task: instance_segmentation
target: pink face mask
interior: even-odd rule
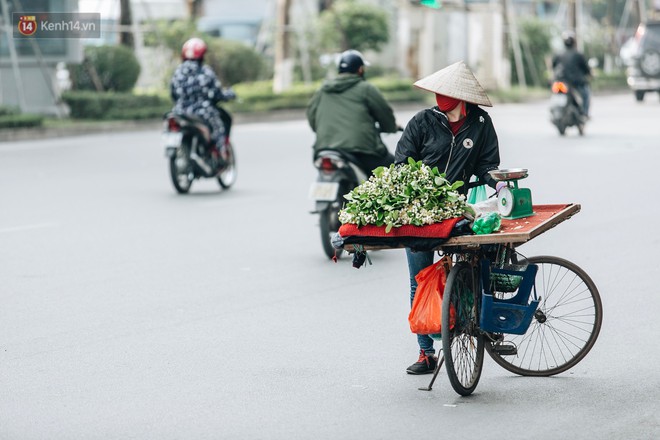
[[[462,104],[461,113],[462,117],[466,115],[466,110],[464,101],[446,96],[438,94],[436,94],[436,101],[438,106],[441,111],[446,112],[450,111],[457,107],[460,104]]]

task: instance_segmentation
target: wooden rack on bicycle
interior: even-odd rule
[[[526,242],[561,223],[580,211],[580,204],[570,203],[568,204],[557,204],[533,205],[535,215],[523,218],[511,220],[503,219],[500,230],[491,234],[477,235],[464,235],[451,237],[437,248],[452,247],[475,247],[486,244],[510,244],[515,246]],[[365,250],[391,249],[397,247],[374,245],[364,245]],[[354,252],[354,246],[347,243],[344,247],[347,252]]]

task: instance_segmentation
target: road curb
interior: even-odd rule
[[[129,121],[84,122],[74,123],[70,126],[8,129],[0,130],[0,142],[9,142],[84,135],[117,132],[152,130],[160,130],[162,126],[162,119],[148,119],[150,120]],[[305,108],[258,113],[233,114],[235,124],[296,120],[305,118]]]
[[[149,120],[126,121],[82,122],[74,122],[70,126],[10,129],[0,130],[0,142],[10,142],[65,137],[118,132],[151,130],[156,131],[161,129],[163,120],[157,119]],[[266,122],[302,120],[306,119],[306,109],[284,109],[267,112],[243,113],[233,113],[234,124],[244,124]],[[424,108],[426,104],[421,102],[409,103],[396,103],[392,104],[394,111],[410,111]]]
[[[126,121],[82,122],[74,122],[70,126],[8,129],[0,129],[0,143],[53,138],[118,132],[152,130],[156,131],[162,128],[162,120],[158,119]],[[302,120],[306,119],[306,109],[284,109],[267,112],[245,113],[233,113],[235,124]],[[419,102],[404,102],[400,103],[393,103],[392,106],[395,112],[416,111],[428,107],[429,103]],[[604,94],[602,90],[593,95]]]
[[[74,124],[70,126],[11,129],[0,130],[0,142],[9,142],[64,137],[94,134],[98,134],[122,131],[155,130],[161,126],[162,122],[158,120],[147,120],[143,121],[119,121],[92,123],[86,123]]]

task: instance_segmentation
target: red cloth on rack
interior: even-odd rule
[[[359,236],[374,237],[409,237],[432,238],[449,238],[452,231],[457,222],[464,217],[457,217],[429,225],[421,226],[406,225],[392,228],[389,234],[385,232],[386,226],[367,225],[359,227],[354,224],[342,224],[338,232],[341,237]]]

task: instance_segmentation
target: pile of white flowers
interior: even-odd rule
[[[451,184],[437,168],[433,168],[409,158],[407,164],[393,165],[376,169],[370,178],[344,196],[347,202],[339,214],[339,220],[343,223],[350,223],[359,226],[367,225],[386,226],[386,232],[390,232],[391,228],[406,225],[421,226],[436,223],[451,218],[462,216],[467,208],[465,196],[455,191],[464,184],[461,180]]]

